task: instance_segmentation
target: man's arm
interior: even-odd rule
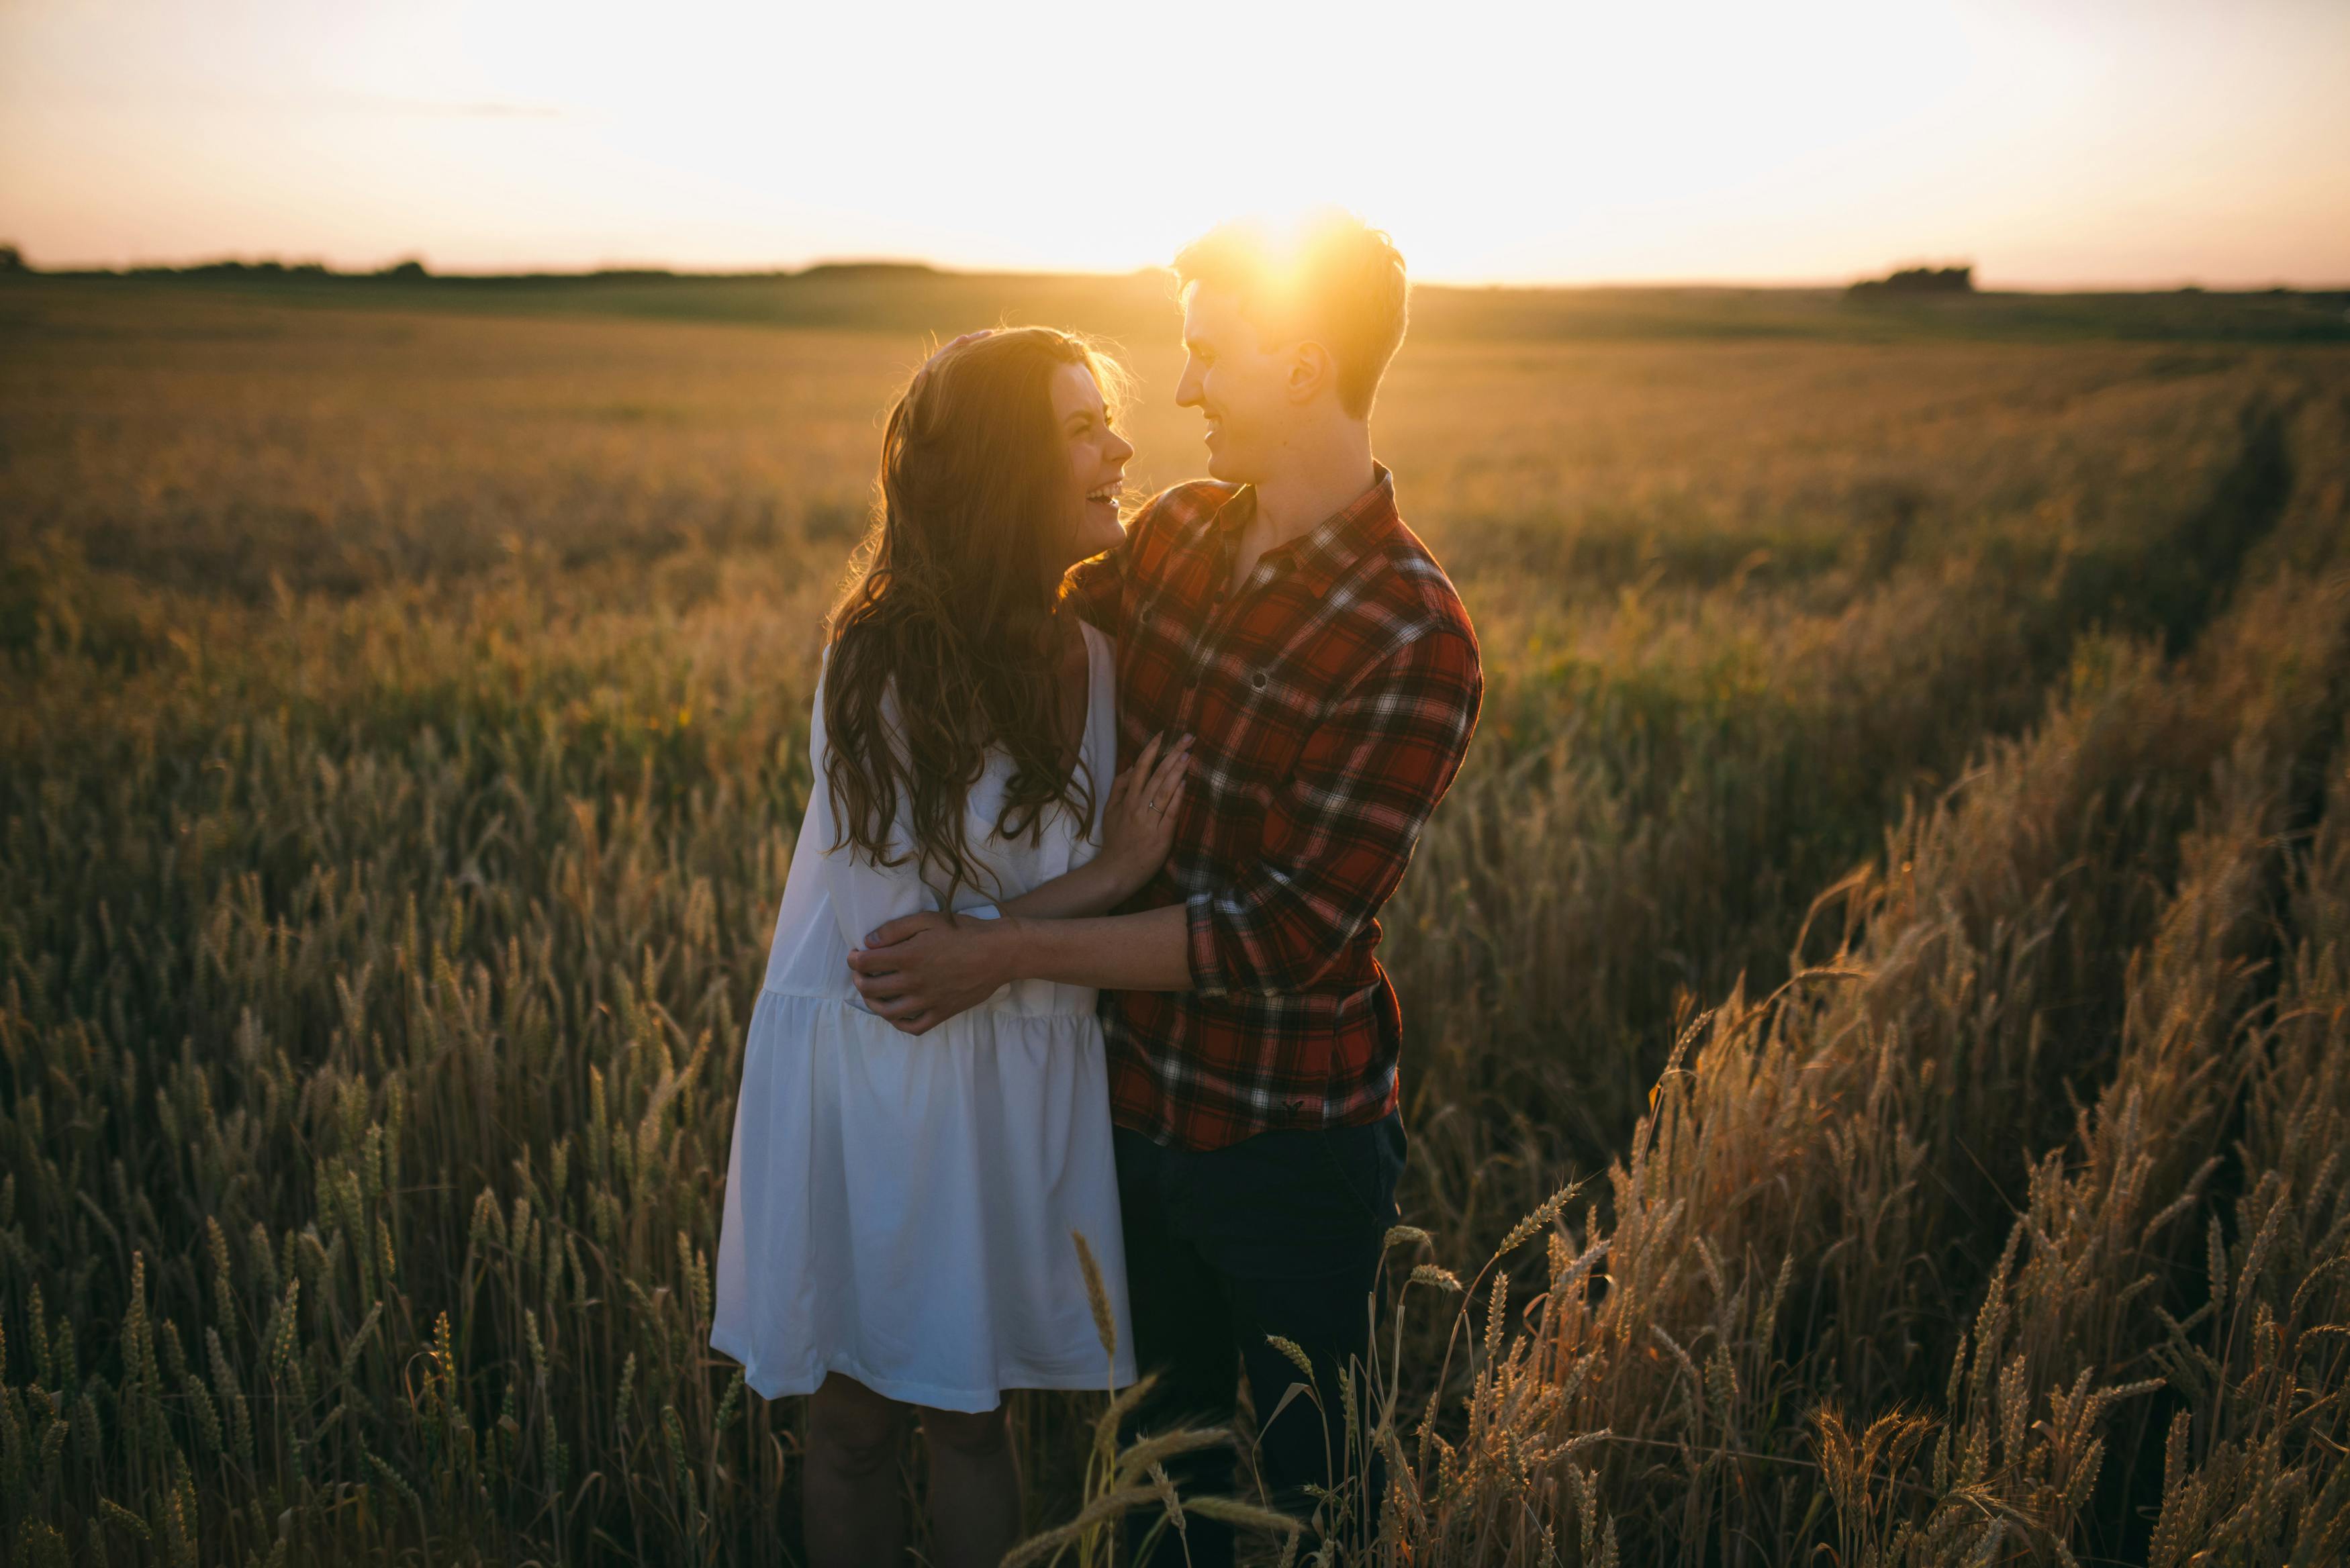
[[[853,983],[872,1012],[916,1036],[984,1000],[1013,978],[1035,978],[1107,990],[1182,991],[1191,989],[1184,906],[1170,905],[1150,911],[1119,916],[1061,919],[1011,917],[969,921],[925,912],[889,921],[874,931],[867,948],[848,954]]]
[[[1191,990],[1183,905],[1170,905],[1139,913],[1070,920],[1030,919],[1018,921],[1003,936],[1010,971],[1019,976],[1107,990],[1176,992]]]
[[[1358,677],[1315,728],[1268,807],[1257,861],[1236,883],[1191,897],[1185,909],[1192,988],[1203,994],[1292,994],[1311,989],[1386,902],[1404,873],[1419,832],[1456,775],[1482,704],[1482,679],[1474,642],[1461,632],[1439,628],[1409,640]]]
[[[983,999],[1010,978],[1038,978],[1107,989],[1282,994],[1305,990],[1325,972],[1393,891],[1425,821],[1457,774],[1482,697],[1474,645],[1455,632],[1435,631],[1410,641],[1358,680],[1314,732],[1268,811],[1259,859],[1249,873],[1230,886],[1142,914],[1064,921],[1005,920],[983,926],[920,914],[885,923],[850,960],[856,984],[872,1010],[916,1033]]]

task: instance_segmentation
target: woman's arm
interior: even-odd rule
[[[1191,739],[1186,735],[1161,755],[1161,737],[1154,737],[1129,768],[1117,774],[1105,805],[1103,849],[1090,861],[997,906],[1002,915],[1039,919],[1063,919],[1101,915],[1144,887],[1164,861],[1171,845],[1178,801],[1188,772]]]

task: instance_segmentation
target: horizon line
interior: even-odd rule
[[[213,254],[193,260],[36,263],[18,249],[23,272],[47,276],[134,276],[143,273],[180,274],[216,268],[283,269],[348,280],[379,278],[413,262],[428,278],[452,282],[581,281],[632,275],[711,282],[787,279],[822,271],[863,268],[921,271],[943,277],[1126,280],[1170,270],[1163,265],[1149,264],[1123,270],[964,266],[913,256],[858,255],[819,257],[796,265],[702,267],[662,262],[608,260],[587,265],[441,270],[417,253],[403,253],[375,267],[346,268],[317,257],[288,258],[278,254]],[[1412,286],[1465,291],[1539,291],[1674,289],[1815,291],[1844,288],[1909,268],[1966,266],[1977,273],[1973,292],[2014,294],[2159,294],[2196,289],[2217,293],[2290,292],[2317,294],[2350,292],[2350,279],[2319,284],[2274,275],[2261,281],[2212,282],[2183,274],[2162,281],[2054,280],[1984,283],[1979,264],[1963,259],[1904,259],[1863,275],[1748,278],[1701,275],[1575,278],[1435,276],[1411,279]]]

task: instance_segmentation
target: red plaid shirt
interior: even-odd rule
[[[1114,1121],[1167,1145],[1210,1150],[1274,1128],[1336,1127],[1374,1121],[1399,1104],[1399,1015],[1393,990],[1374,954],[1381,931],[1375,915],[1398,885],[1421,826],[1455,776],[1479,711],[1483,685],[1475,635],[1448,576],[1397,514],[1391,476],[1379,467],[1373,488],[1305,536],[1265,553],[1240,589],[1228,592],[1236,549],[1254,504],[1251,489],[1207,481],[1180,485],[1155,497],[1134,521],[1123,545],[1073,569],[1068,584],[1080,614],[1117,637],[1121,765],[1158,732],[1196,735],[1173,852],[1156,879],[1124,908],[1187,904],[1192,992],[1106,992],[1102,999]]]

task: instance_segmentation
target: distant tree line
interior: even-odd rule
[[[1858,296],[1881,293],[1906,294],[1962,294],[1974,292],[1971,264],[1940,268],[1916,267],[1895,270],[1884,278],[1864,280],[1852,285],[1848,292]]]
[[[246,278],[271,280],[282,278],[371,278],[393,281],[422,281],[432,276],[422,261],[409,257],[370,272],[347,273],[336,271],[319,261],[285,262],[272,258],[250,262],[233,258],[179,266],[148,265],[123,269],[123,275]]]
[[[674,279],[706,281],[715,278],[830,278],[860,281],[938,275],[938,269],[925,263],[889,261],[823,262],[795,271],[782,268],[726,273],[691,273],[663,267],[606,267],[582,272],[495,274],[433,274],[421,259],[410,257],[370,271],[340,271],[317,260],[295,261],[229,258],[177,265],[147,265],[119,268],[72,268],[51,275],[190,278],[256,281],[307,280],[481,283],[618,281]],[[0,243],[0,274],[30,274],[41,271],[25,260],[18,245]]]
[[[178,266],[141,265],[124,268],[68,268],[71,275],[90,275],[213,277],[270,279],[291,278],[372,278],[418,281],[432,276],[421,261],[411,257],[371,272],[339,273],[318,261],[286,262],[273,258],[251,261],[232,258]],[[0,274],[26,274],[39,271],[26,261],[16,244],[0,244]]]

